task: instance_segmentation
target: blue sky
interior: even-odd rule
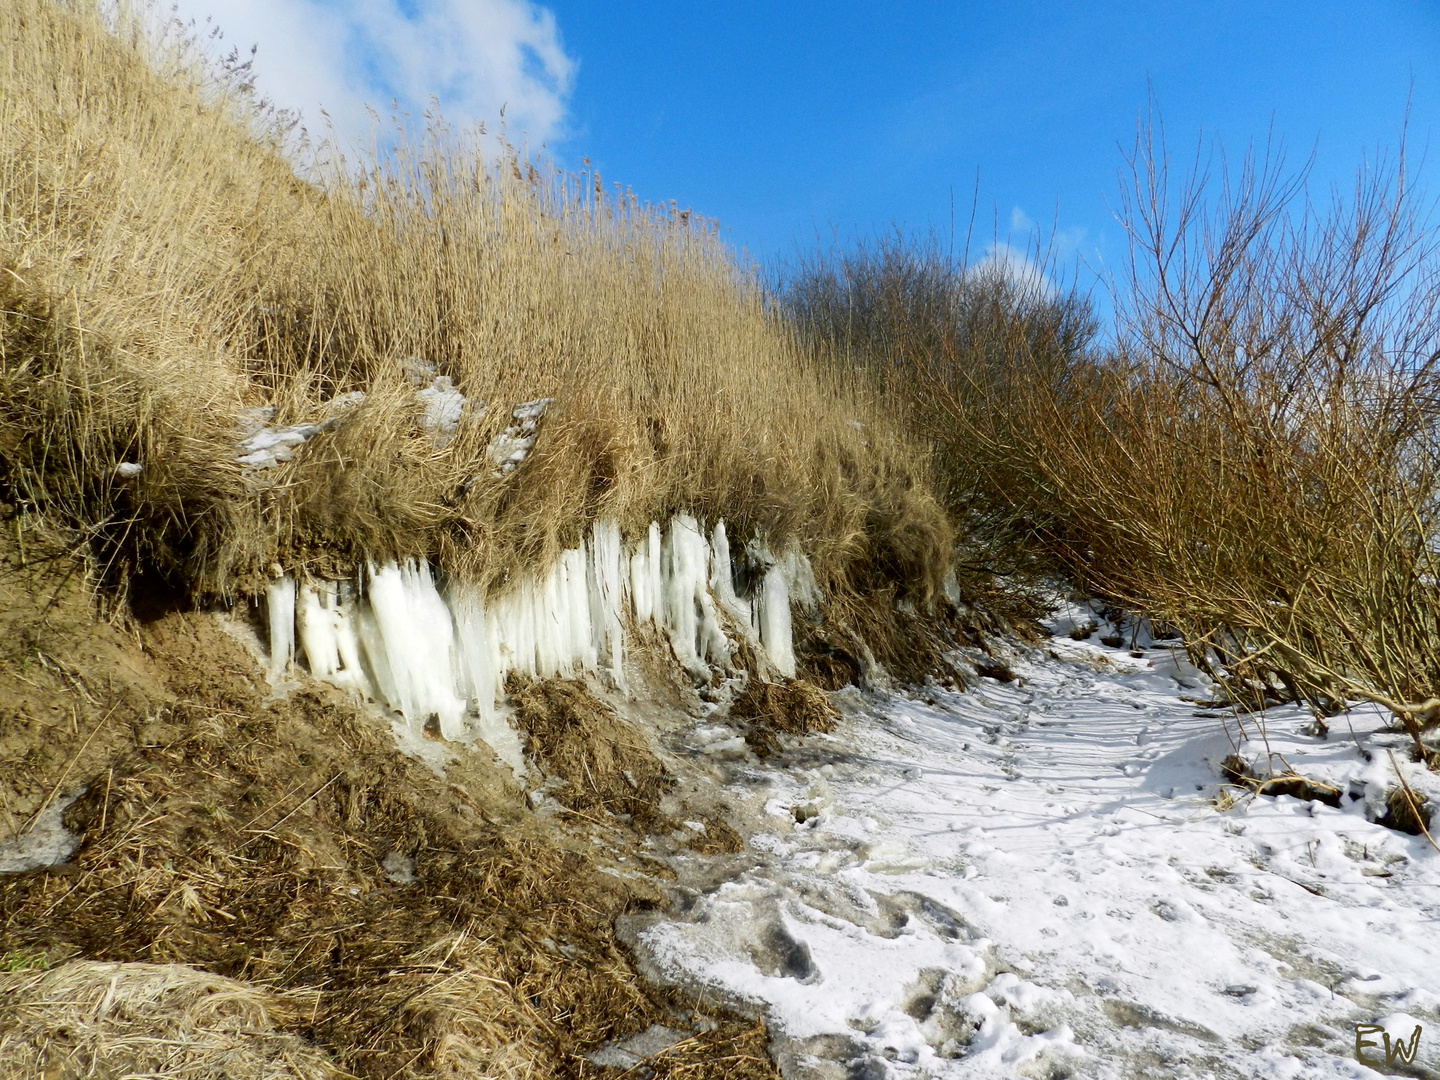
[[[979,174],[977,253],[994,235],[1023,244],[1029,221],[1058,229],[1063,247],[1098,265],[1122,254],[1112,214],[1122,157],[1152,88],[1175,152],[1189,156],[1202,132],[1236,154],[1274,128],[1297,164],[1316,150],[1316,182],[1350,184],[1363,155],[1397,142],[1407,98],[1411,100],[1410,146],[1418,158],[1440,135],[1440,2],[1407,0],[1273,2],[770,3],[668,4],[623,0],[555,0],[543,5],[511,0],[232,0],[219,16],[233,41],[260,44],[261,88],[313,115],[319,101],[346,127],[360,124],[356,101],[398,94],[415,111],[435,92],[447,114],[463,122],[490,118],[505,101],[512,127],[530,131],[563,165],[577,167],[584,158],[646,200],[676,202],[718,220],[733,243],[768,261],[838,235],[842,240],[891,228],[950,230],[952,196],[962,240]],[[184,10],[200,17],[214,2],[182,0]]]
[[[578,62],[564,154],[588,153],[607,178],[629,182],[643,197],[673,198],[723,222],[735,242],[766,258],[830,237],[882,231],[892,223],[950,233],[951,190],[963,237],[979,175],[979,240],[1030,220],[1058,230],[1090,259],[1119,256],[1120,237],[1110,213],[1118,190],[1116,173],[1152,86],[1173,147],[1189,155],[1202,131],[1238,153],[1273,127],[1297,164],[1317,148],[1316,179],[1350,182],[1364,152],[1397,140],[1413,79],[1411,142],[1422,151],[1440,119],[1440,4],[1407,2],[1203,3],[741,3],[689,6],[618,2],[603,5],[561,0],[552,4],[566,49]]]

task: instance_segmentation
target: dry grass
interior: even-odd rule
[[[689,1077],[773,1077],[762,1029],[645,985],[613,933],[615,916],[664,902],[655,886],[628,873],[643,857],[638,836],[599,810],[539,819],[507,771],[470,752],[451,762],[445,779],[396,752],[389,730],[338,692],[311,692],[271,701],[254,657],[211,616],[172,612],[122,628],[95,617],[92,599],[62,554],[27,541],[31,562],[17,569],[15,536],[0,532],[0,639],[17,646],[0,652],[0,835],[16,833],[56,792],[69,803],[64,822],[83,839],[67,865],[0,878],[0,1077],[113,1075],[418,1078],[500,1076],[540,1080],[597,1073],[582,1055],[658,1023],[696,1034],[663,1065]],[[718,821],[704,839],[735,851],[739,840]],[[638,736],[601,725],[604,735],[634,744]],[[604,872],[619,855],[625,876]]]
[[[143,1005],[99,1013],[65,1045],[56,1033],[66,1025],[56,991],[32,972],[8,977],[6,1002],[27,1024],[12,1034],[29,1055],[70,1061],[88,1045],[117,1068],[143,1039],[173,1076],[217,1066],[233,1051],[237,1070],[293,1052],[295,1075],[323,1075],[322,1064],[362,1077],[573,1076],[584,1054],[613,1038],[691,1014],[685,1006],[648,991],[613,937],[614,916],[661,899],[650,887],[599,873],[584,854],[563,848],[513,809],[441,781],[394,753],[387,733],[338,702],[304,695],[291,706],[260,706],[237,681],[200,673],[188,687],[187,701],[140,728],[132,751],[113,760],[106,776],[87,776],[88,792],[66,815],[86,840],[66,873],[32,874],[0,882],[0,952],[73,974],[99,971],[63,963],[69,956],[113,964]],[[203,1017],[191,1001],[206,979],[222,993]],[[177,963],[202,968],[172,992],[159,993]],[[720,1038],[735,1036],[743,1025],[722,1018]],[[182,640],[184,618],[171,616],[169,634]],[[251,1058],[230,1046],[243,1035]]]
[[[618,718],[613,709],[592,694],[581,679],[534,680],[513,674],[506,684],[519,726],[526,736],[527,756],[565,784],[557,797],[573,811],[597,811],[629,815],[639,826],[654,828],[660,799],[671,782],[664,768],[638,731]]]
[[[536,570],[601,514],[632,528],[679,510],[731,521],[732,534],[801,539],[832,593],[863,593],[862,571],[883,565],[903,595],[928,603],[949,563],[949,527],[930,492],[924,455],[878,411],[817,373],[708,223],[605,190],[598,174],[563,175],[510,154],[483,161],[476,145],[432,120],[423,132],[345,161],[329,147],[292,155],[233,73],[196,63],[194,49],[135,20],[103,20],[90,0],[14,0],[0,11],[0,429],[7,485],[24,508],[82,533],[102,578],[119,586],[145,568],[201,594],[252,591],[273,562],[319,573],[347,571],[364,558],[427,554],[450,572],[496,586],[520,569]],[[368,396],[285,464],[247,476],[235,459],[241,410],[270,404],[280,425],[337,418],[332,401],[357,389]],[[453,380],[470,402],[453,441],[441,448],[421,425],[411,377],[417,360]],[[498,478],[485,450],[518,402],[553,396],[536,450],[518,471]],[[134,479],[115,473],[122,460],[143,466]]]
[[[832,732],[839,714],[821,688],[803,679],[796,679],[786,683],[769,683],[753,678],[731,706],[730,717],[747,722],[747,742],[761,758],[772,756],[781,748],[776,734],[803,735]]]
[[[0,974],[0,1076],[6,1080],[93,1075],[92,1065],[103,1062],[104,1075],[162,1076],[183,1080],[208,1080],[221,1075],[239,1080],[335,1080],[345,1075],[323,1054],[298,1037],[276,1029],[274,1017],[288,1013],[293,1023],[298,1004],[256,986],[175,964],[105,963],[75,960],[52,969]]]

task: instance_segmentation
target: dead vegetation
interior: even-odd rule
[[[317,1077],[572,1076],[601,1072],[582,1055],[658,1022],[693,1033],[689,1048],[653,1065],[658,1076],[773,1077],[761,1030],[647,988],[613,935],[615,916],[660,902],[660,894],[642,880],[602,873],[588,834],[572,842],[562,822],[539,825],[506,772],[468,754],[453,763],[445,780],[396,752],[389,731],[338,693],[309,691],[270,701],[256,662],[210,615],[169,612],[125,630],[94,620],[91,598],[37,547],[38,566],[17,569],[14,546],[7,544],[0,605],[5,641],[27,626],[30,651],[0,665],[1,730],[20,767],[7,758],[0,793],[15,832],[52,796],[83,792],[64,814],[82,843],[66,865],[0,879],[0,1076],[83,1075],[94,1065],[114,1075]]]
[[[899,239],[817,261],[788,284],[787,301],[823,354],[863,369],[884,393],[897,398],[936,447],[940,489],[963,534],[985,541],[959,557],[960,581],[977,569],[1013,581],[1064,576],[1082,592],[1174,628],[1238,707],[1260,709],[1281,700],[1304,701],[1323,717],[1359,700],[1386,707],[1410,735],[1416,759],[1437,760],[1433,742],[1440,717],[1440,566],[1435,562],[1440,525],[1440,240],[1402,155],[1368,162],[1352,191],[1313,200],[1303,171],[1288,170],[1279,152],[1253,153],[1237,163],[1201,151],[1188,171],[1175,170],[1158,124],[1140,130],[1119,214],[1130,238],[1130,261],[1113,294],[1118,316],[1110,340],[1100,340],[1086,299],[1037,280],[985,276],[924,244]]]
[[[796,679],[785,683],[771,683],[752,679],[731,706],[730,717],[747,723],[746,741],[757,755],[763,758],[773,756],[781,749],[777,734],[800,736],[833,731],[839,714],[821,688],[803,679]]]
[[[556,796],[569,808],[580,813],[595,810],[629,817],[640,828],[656,826],[659,800],[671,784],[663,766],[635,729],[621,720],[611,707],[594,696],[580,679],[535,680],[513,674],[506,683],[517,721],[526,738],[526,754],[543,769],[563,782]]]
[[[540,572],[599,516],[616,518],[630,536],[680,510],[730,523],[732,536],[764,535],[777,550],[797,539],[811,557],[826,595],[931,604],[949,564],[951,528],[931,493],[926,452],[870,401],[817,371],[709,222],[608,190],[597,174],[565,175],[434,123],[348,161],[326,145],[296,149],[234,73],[206,62],[155,10],[132,17],[86,0],[17,0],[0,9],[0,477],[33,528],[62,526],[91,559],[95,578],[120,591],[139,573],[153,573],[187,596],[254,593],[273,566],[341,578],[369,559],[427,556],[445,572],[500,590],[518,574]],[[520,403],[548,398],[532,454],[513,472],[498,468],[491,451]],[[239,462],[244,425],[309,429],[273,468]],[[465,397],[450,431],[428,426],[417,391],[440,377]]]
[[[345,1075],[329,1058],[297,1036],[277,1029],[276,1020],[283,1017],[295,1027],[300,999],[289,999],[260,987],[177,964],[109,963],[75,960],[54,967],[0,974],[0,1077],[10,1080],[85,1075],[86,1065],[103,1063],[104,1075],[161,1075],[179,1080],[208,1080],[221,1075],[239,1080],[338,1080]]]

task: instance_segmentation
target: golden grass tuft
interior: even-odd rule
[[[803,679],[795,679],[785,683],[769,683],[753,678],[731,706],[730,716],[748,723],[747,741],[756,754],[762,757],[773,756],[781,748],[776,734],[806,735],[833,731],[839,714],[820,687]]]
[[[4,482],[24,508],[83,534],[101,577],[117,587],[147,568],[194,592],[231,595],[254,590],[273,564],[324,574],[346,571],[366,559],[420,555],[486,587],[542,567],[599,516],[615,517],[630,531],[682,509],[782,544],[798,538],[814,559],[822,586],[841,595],[883,566],[904,594],[929,603],[948,567],[950,528],[930,492],[925,455],[882,411],[817,371],[709,223],[604,191],[598,175],[569,176],[449,132],[441,121],[347,160],[331,146],[291,153],[263,110],[154,20],[106,18],[90,0],[15,0],[0,11],[0,440],[5,452]],[[279,467],[247,474],[236,460],[242,410],[272,405],[276,425],[336,420]],[[412,378],[418,363],[452,379],[470,402],[452,441],[442,447],[421,424]],[[499,477],[485,451],[520,401],[552,397],[534,453],[518,471]],[[328,403],[357,390],[367,398],[341,418]],[[121,461],[142,466],[133,479],[115,472]]]
[[[101,1062],[106,1075],[160,1075],[177,1080],[208,1080],[221,1075],[238,1080],[339,1080],[347,1075],[320,1052],[295,1035],[277,1029],[273,1018],[284,1013],[293,1020],[298,1003],[253,985],[177,964],[113,963],[73,960],[52,969],[0,974],[0,1078],[24,1080],[39,1076],[83,1076]]]

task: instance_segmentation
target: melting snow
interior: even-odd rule
[[[416,396],[425,405],[425,410],[419,422],[422,427],[431,431],[434,443],[437,448],[448,446],[455,438],[467,399],[455,386],[449,376],[435,376],[428,387],[418,390]],[[484,406],[481,402],[476,408],[477,412],[483,412]]]
[[[306,441],[338,424],[345,414],[365,400],[364,391],[354,391],[334,397],[321,408],[324,414],[318,421],[280,427],[269,425],[277,410],[272,405],[243,410],[240,419],[240,439],[236,461],[252,470],[268,469],[293,459]]]

